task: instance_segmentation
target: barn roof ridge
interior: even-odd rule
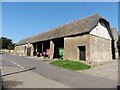
[[[107,20],[103,18],[103,17],[98,14],[93,14],[95,15],[88,16],[84,18],[78,19],[71,22],[69,22],[65,24],[59,26],[46,31],[38,34],[33,35],[27,38],[23,39],[16,44],[16,45],[20,45],[28,43],[34,43],[36,42],[50,40],[56,38],[64,37],[72,35],[80,34],[83,33],[90,32],[92,28],[96,26],[99,20],[102,19],[106,21],[107,21]]]

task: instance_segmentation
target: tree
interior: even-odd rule
[[[8,45],[8,50],[10,50],[14,49],[13,45],[11,44]]]
[[[0,50],[1,48],[4,49],[9,49],[10,50],[14,48],[14,43],[13,45],[12,40],[5,37],[1,37],[0,40]]]

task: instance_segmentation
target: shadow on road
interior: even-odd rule
[[[20,71],[10,73],[2,75],[2,77],[15,74],[28,71],[35,69],[37,67],[34,67],[32,68]]]
[[[8,81],[4,81],[3,88],[3,90],[7,88],[13,88],[17,86],[18,85],[20,85],[24,82],[17,81],[13,81],[9,80],[10,81],[6,80]]]

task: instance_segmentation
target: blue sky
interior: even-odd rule
[[[114,27],[118,29],[118,3],[116,2],[102,2],[104,3],[96,2],[55,2],[57,3],[53,2],[3,2],[2,5],[2,36],[12,39],[14,43],[16,43],[22,39],[32,35],[40,33],[66,23],[78,19],[97,13],[107,19],[110,23],[111,27]]]

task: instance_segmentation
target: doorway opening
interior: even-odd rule
[[[112,59],[116,59],[115,52],[115,47],[114,42],[116,41],[112,40]]]
[[[27,50],[27,56],[31,56],[31,47],[28,47]]]
[[[53,39],[54,45],[54,54],[53,59],[57,59],[55,58],[59,59],[63,59],[64,47],[64,38],[59,38],[54,40]]]
[[[44,41],[43,44],[42,51],[42,55],[45,57],[50,57],[50,41]]]
[[[85,61],[86,59],[86,50],[85,46],[78,46],[79,50],[79,60],[81,60]]]
[[[38,53],[38,52],[41,53],[42,51],[42,43],[40,42],[35,43],[33,44],[34,48],[34,52],[33,53],[34,56],[39,56]]]
[[[50,41],[41,41],[43,42],[38,42],[33,44],[34,46],[34,56],[36,56],[41,57],[39,56],[49,57],[50,53]]]

